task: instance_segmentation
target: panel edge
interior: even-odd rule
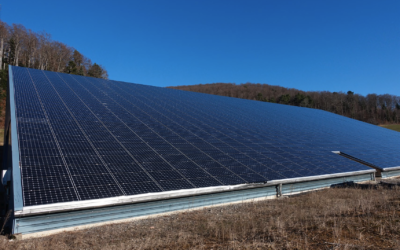
[[[31,215],[46,214],[70,211],[96,208],[112,206],[146,202],[185,197],[190,196],[233,191],[257,188],[277,185],[280,184],[285,184],[310,181],[327,179],[341,177],[352,176],[364,174],[373,174],[377,171],[373,169],[369,170],[365,170],[343,173],[296,178],[272,181],[265,183],[242,184],[236,185],[221,186],[201,188],[188,189],[155,193],[151,193],[128,196],[121,196],[95,200],[79,201],[59,203],[46,205],[30,206],[26,207],[21,211],[15,211],[15,216],[18,217],[33,216]]]
[[[20,161],[19,152],[19,145],[17,132],[16,109],[15,99],[14,92],[14,83],[12,67],[13,66],[9,65],[9,87],[10,107],[11,129],[11,135],[12,165],[12,184],[14,212],[23,210],[22,184],[21,179]]]

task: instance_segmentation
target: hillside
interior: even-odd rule
[[[334,92],[324,91],[320,92],[314,91],[305,91],[264,84],[257,84],[249,83],[243,84],[221,83],[214,83],[210,84],[204,84],[185,86],[176,86],[168,88],[204,93],[253,100],[291,105],[305,107],[320,109],[342,115],[362,121],[374,124],[391,124],[400,122],[400,96],[386,94],[382,95],[370,94],[363,96],[350,91],[346,93],[340,92]]]
[[[74,48],[62,42],[53,40],[50,34],[44,31],[38,32],[33,31],[20,24],[10,24],[0,21],[0,70],[7,70],[7,65],[12,65],[51,71],[68,73],[72,74],[102,78],[108,78],[107,72],[103,67],[96,63],[92,63],[92,61]],[[2,73],[1,77],[5,77]]]
[[[386,128],[389,129],[400,132],[400,124],[389,124],[387,125],[381,125],[381,126]]]

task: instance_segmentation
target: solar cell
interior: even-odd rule
[[[368,170],[370,168],[335,154],[331,151],[340,151],[383,168],[399,166],[400,136],[394,132],[354,120],[318,110],[216,96],[134,84],[17,67],[12,67],[14,79],[17,124],[22,176],[22,188],[25,206],[81,200],[99,199],[119,196],[216,186],[266,182],[274,180]]]

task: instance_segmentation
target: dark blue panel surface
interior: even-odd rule
[[[368,170],[366,166],[337,155],[330,151],[341,151],[382,168],[400,166],[400,134],[375,126],[318,110],[216,96],[148,86],[17,67],[13,67],[15,91],[17,126],[19,139],[24,200],[25,206],[80,200],[95,199],[127,195],[224,185],[231,185],[310,176]]]

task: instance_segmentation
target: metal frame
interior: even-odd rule
[[[23,211],[23,206],[22,185],[21,181],[20,160],[18,139],[17,128],[16,111],[14,89],[14,81],[13,76],[12,67],[13,66],[9,65],[9,87],[10,109],[10,116],[11,122],[10,126],[11,134],[11,142],[12,158],[12,186],[13,202],[14,212]]]
[[[290,184],[302,182],[321,180],[343,177],[348,177],[361,175],[375,173],[374,169],[367,170],[343,173],[306,177],[295,178],[272,181],[265,183],[246,184],[225,186],[221,186],[180,190],[155,193],[151,193],[128,196],[123,196],[101,199],[81,201],[68,202],[34,206],[28,206],[19,211],[15,211],[14,214],[17,217],[29,216],[43,214],[63,212],[77,210],[88,209],[120,205],[146,202],[185,197],[231,191],[235,191],[273,186],[281,184]]]
[[[397,168],[393,170],[392,169],[384,171],[381,172],[381,177],[384,178],[388,178],[398,176],[400,176],[400,168]]]
[[[340,151],[333,151],[331,152],[342,156],[349,159],[360,163],[365,165],[369,167],[377,170],[377,176],[382,175],[382,178],[387,178],[383,176],[393,176],[400,175],[400,171],[398,171],[396,170],[400,170],[400,166],[389,167],[383,168],[380,167],[353,156],[342,152]],[[396,172],[390,173],[387,172],[391,172],[394,171]]]
[[[354,175],[324,179],[320,179],[301,182],[288,183],[275,183],[275,185],[257,187],[214,193],[194,195],[186,197],[172,197],[168,199],[104,207],[48,214],[44,214],[33,216],[21,217],[15,219],[14,233],[19,233],[26,235],[47,231],[48,233],[54,230],[65,230],[78,229],[86,225],[99,225],[102,223],[110,223],[134,218],[160,214],[182,210],[192,209],[223,204],[236,202],[251,201],[256,199],[277,198],[277,188],[280,187],[281,193],[285,195],[290,195],[313,190],[330,187],[339,184],[347,182],[359,182],[371,180],[371,173],[359,173]]]
[[[396,166],[394,167],[382,168],[382,171],[386,172],[389,171],[400,170],[400,166]]]

